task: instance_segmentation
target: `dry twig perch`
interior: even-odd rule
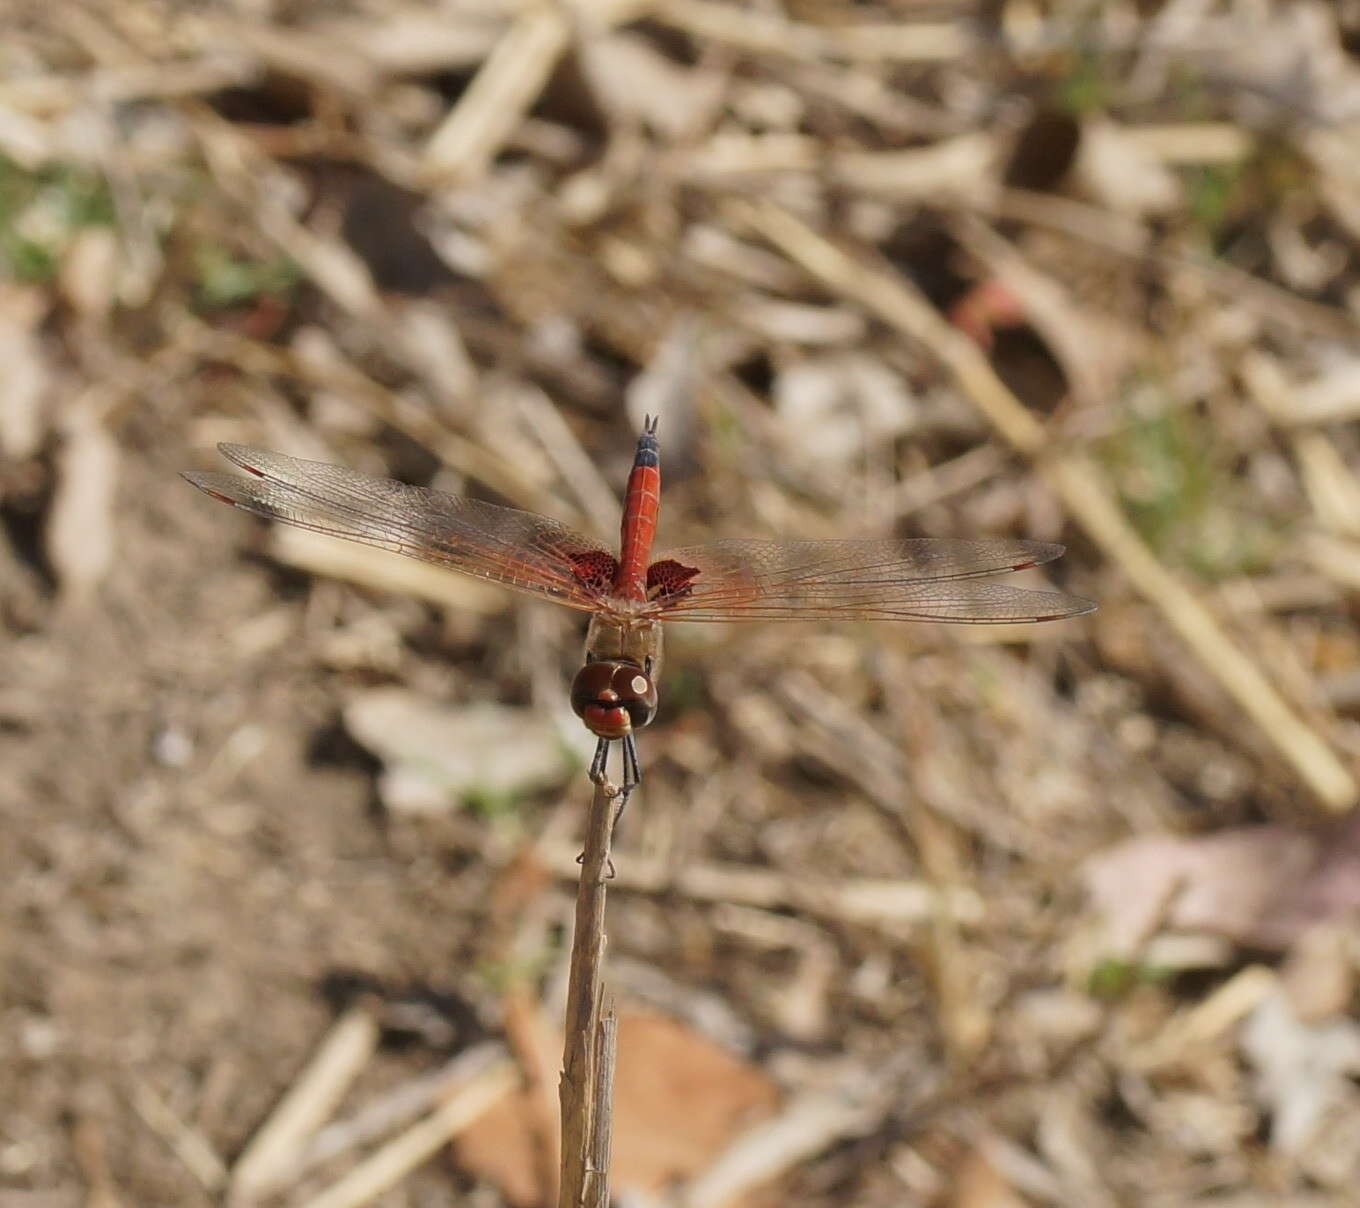
[[[601,976],[606,942],[604,927],[606,891],[617,789],[606,782],[596,784],[588,818],[578,891],[564,1026],[565,1035],[563,1069],[560,1083],[561,1129],[561,1175],[558,1208],[605,1208],[609,1201],[608,1164],[610,1149],[615,1022],[612,1004],[605,1005]]]

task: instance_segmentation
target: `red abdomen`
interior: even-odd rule
[[[648,419],[639,440],[625,495],[618,566],[614,583],[614,594],[627,599],[645,601],[647,597],[647,573],[658,520],[660,483],[659,448],[656,436],[656,419]]]

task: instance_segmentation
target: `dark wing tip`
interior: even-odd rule
[[[181,471],[181,477],[198,489],[220,501],[235,506],[241,505],[242,499],[238,485],[242,480],[233,475],[193,471]]]
[[[1035,617],[1035,621],[1045,621],[1066,619],[1090,614],[1098,610],[1099,606],[1095,601],[1075,596],[1069,596],[1062,610]]]
[[[1027,555],[1024,559],[1011,564],[1008,569],[1012,572],[1031,568],[1054,560],[1062,556],[1065,552],[1065,545],[1055,543],[1032,541],[1024,541],[1024,545]]]
[[[1039,542],[1025,542],[1030,557],[1009,567],[1013,571],[1029,569],[1059,558],[1065,551],[1065,546],[1059,543]],[[1065,619],[1093,613],[1098,609],[1098,603],[1081,597],[1063,595],[1062,606],[1058,611],[1035,616],[1032,620],[1039,622]]]
[[[249,446],[228,442],[219,442],[216,447],[219,453],[234,464],[250,473],[261,477],[265,476],[258,466],[263,451]],[[271,456],[280,456],[276,454]]]

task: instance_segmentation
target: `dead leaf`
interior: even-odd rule
[[[67,599],[78,601],[88,596],[107,575],[114,557],[114,506],[120,450],[91,408],[73,404],[63,415],[63,439],[56,466],[56,486],[46,532],[46,553]]]
[[[33,456],[42,445],[47,429],[47,403],[52,387],[52,370],[37,332],[49,308],[48,295],[42,290],[4,286],[0,291],[0,451],[13,460],[24,460]]]
[[[581,64],[590,83],[608,109],[641,120],[665,136],[680,137],[700,129],[719,101],[727,81],[722,72],[685,69],[671,62],[643,37],[626,32],[593,37],[582,42]]]
[[[101,320],[106,318],[113,307],[118,279],[119,245],[117,237],[110,227],[93,226],[80,229],[75,233],[62,259],[59,282],[62,294],[75,311],[83,316]]]
[[[774,1083],[757,1068],[674,1020],[656,1014],[636,1012],[620,1016],[614,1111],[612,1187],[616,1196],[628,1190],[654,1193],[703,1171],[745,1127],[773,1116],[780,1095]],[[466,1170],[495,1184],[511,1206],[530,1208],[537,1203],[530,1126],[531,1105],[521,1093],[504,1100],[455,1140],[457,1159]],[[749,1201],[731,1201],[732,1208]]]
[[[1073,172],[1074,182],[1082,193],[1104,208],[1126,214],[1146,216],[1168,213],[1181,204],[1181,186],[1173,172],[1124,128],[1112,122],[1093,119],[1084,124]]]
[[[1026,1208],[1027,1203],[981,1152],[975,1149],[968,1154],[955,1178],[951,1208]]]
[[[1148,836],[1121,843],[1088,861],[1083,873],[1087,888],[1105,917],[1107,951],[1116,954],[1133,953],[1157,926],[1159,914],[1164,927],[1222,935],[1242,944],[1271,949],[1286,948],[1311,926],[1330,920],[1344,920],[1360,910],[1360,816],[1323,830],[1308,831],[1275,825],[1239,828],[1204,837]]]
[[[802,359],[779,373],[774,385],[775,408],[791,434],[808,437],[796,441],[798,455],[813,469],[842,481],[846,469],[860,458],[865,447],[900,435],[911,428],[918,410],[901,378],[877,360],[860,353],[835,353]]]
[[[1342,923],[1323,923],[1305,930],[1292,947],[1282,972],[1283,984],[1296,1014],[1304,1023],[1318,1023],[1346,1014],[1355,986],[1355,925],[1349,921]]]
[[[1350,1018],[1312,1026],[1298,1019],[1287,994],[1280,992],[1264,1000],[1245,1024],[1242,1036],[1243,1052],[1256,1070],[1258,1096],[1271,1113],[1271,1145],[1288,1154],[1299,1153],[1329,1111],[1345,1104],[1351,1113],[1360,1110],[1360,1095],[1349,1079],[1360,1072],[1360,1024]]]
[[[357,695],[344,711],[345,724],[354,738],[384,762],[378,786],[385,806],[395,811],[426,813],[446,810],[471,793],[512,797],[560,783],[571,770],[570,741],[578,728],[562,731],[554,721],[531,709],[513,709],[491,704],[452,708],[400,689],[381,689]]]

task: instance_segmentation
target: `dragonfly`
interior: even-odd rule
[[[614,744],[622,748],[616,822],[642,777],[635,735],[657,715],[663,622],[871,620],[984,624],[1045,622],[1093,612],[1095,603],[1065,593],[1024,589],[988,581],[986,577],[1045,564],[1065,552],[1060,544],[1021,539],[884,538],[824,540],[723,539],[652,555],[660,508],[660,455],[656,418],[647,418],[639,438],[625,493],[618,552],[549,517],[252,447],[224,442],[218,452],[246,474],[184,472],[187,481],[216,499],[261,517],[415,558],[589,613],[583,664],[571,683],[570,706],[598,741],[588,774],[594,783],[608,786],[607,763]]]

